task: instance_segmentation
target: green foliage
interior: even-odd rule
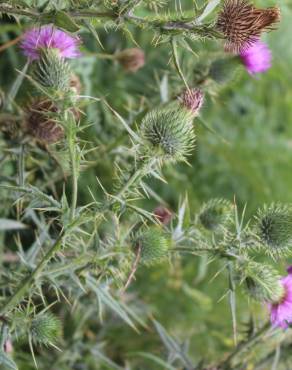
[[[287,62],[292,58],[291,8],[288,1],[281,4],[283,19],[278,30],[265,37],[273,53],[273,67],[266,73],[254,78],[247,74],[240,58],[224,52],[224,40],[215,28],[220,2],[200,0],[158,1],[28,0],[1,2],[0,125],[0,276],[1,280],[0,311],[6,332],[1,338],[0,360],[6,368],[30,370],[36,365],[42,370],[61,369],[194,369],[285,368],[285,361],[289,362],[290,331],[281,332],[270,327],[266,303],[280,303],[285,295],[280,281],[290,248],[291,160],[291,88],[292,81]],[[42,50],[41,59],[29,65],[18,49],[16,39],[26,28],[51,23],[68,32],[78,32],[82,42],[82,58],[66,61],[55,50]],[[53,109],[33,122],[41,130],[43,122],[58,125],[63,133],[59,140],[40,140],[27,129],[28,108],[36,95],[47,100]],[[204,93],[205,102],[197,118],[182,105],[181,93],[199,89]],[[139,68],[125,69],[118,57],[139,48]],[[155,216],[155,208],[162,205],[172,211],[171,223],[162,226]],[[274,1],[257,0],[256,6],[275,6]],[[6,339],[11,341],[14,351],[7,354]],[[263,336],[268,329],[273,335]],[[282,257],[281,263],[274,257]]]

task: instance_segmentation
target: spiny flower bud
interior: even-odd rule
[[[32,320],[30,328],[30,333],[33,340],[36,343],[47,345],[49,345],[57,341],[61,337],[62,333],[62,328],[61,321],[51,313],[45,312],[47,313],[42,313],[38,315]]]
[[[242,273],[243,275],[243,280],[248,293],[253,298],[260,301],[273,302],[278,302],[282,299],[285,294],[284,288],[280,282],[280,277],[277,271],[271,266],[264,264],[251,261],[247,265]]]
[[[164,232],[159,228],[153,227],[138,235],[133,241],[133,246],[135,253],[140,253],[140,262],[146,265],[151,265],[159,262],[167,257],[170,246],[170,240],[166,236]]]
[[[239,62],[237,57],[223,57],[216,59],[211,63],[208,76],[217,83],[222,85],[230,83],[234,78],[239,68]]]
[[[145,55],[143,50],[138,48],[130,48],[124,50],[120,52],[115,55],[116,60],[118,61],[127,72],[132,72],[132,73],[136,72],[145,65]]]
[[[214,232],[222,230],[222,229],[230,220],[232,212],[232,204],[228,201],[224,199],[212,199],[203,205],[199,213],[198,218],[199,221],[205,229],[209,230]]]
[[[181,105],[175,103],[173,104],[159,109],[155,109],[146,114],[146,115],[142,121],[140,132],[141,137],[145,140],[146,148],[148,147],[150,155],[155,156],[161,160],[178,161],[185,160],[185,157],[189,155],[191,150],[194,148],[195,136],[192,123],[193,119],[193,114]]]
[[[155,207],[154,214],[155,218],[161,223],[165,225],[169,224],[170,220],[171,221],[173,214],[172,216],[172,212],[165,207],[164,206],[160,206],[156,208]]]
[[[259,9],[255,7],[246,0],[225,0],[223,7],[219,15],[216,26],[218,30],[224,34],[226,40],[225,49],[232,52],[238,53],[255,42],[260,38],[262,32],[273,29],[273,24],[280,21],[280,10],[276,7],[272,7],[264,9]]]
[[[64,92],[69,91],[70,87],[71,73],[70,67],[66,60],[60,56],[58,49],[45,49],[40,52],[40,58],[33,62],[33,76],[36,81],[41,85],[47,88],[51,88],[55,90]]]
[[[291,207],[279,204],[273,204],[269,206],[264,206],[263,209],[259,210],[256,219],[256,223],[254,227],[254,232],[258,239],[261,245],[263,245],[268,253],[275,256],[288,253],[292,247],[292,211]]]
[[[64,130],[61,125],[58,124],[54,118],[58,110],[56,106],[48,99],[38,99],[33,101],[27,109],[26,120],[26,126],[29,133],[38,140],[45,143],[49,144],[54,143],[59,141],[63,138],[64,134]]]
[[[193,115],[195,117],[198,115],[204,101],[204,94],[200,89],[194,88],[192,89],[186,90],[182,95],[180,99],[183,106],[190,111]]]

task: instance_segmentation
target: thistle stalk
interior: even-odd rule
[[[5,315],[8,311],[16,306],[23,298],[27,292],[31,287],[33,283],[37,277],[45,267],[51,258],[60,250],[65,233],[64,231],[60,233],[58,238],[53,245],[48,251],[31,274],[26,277],[20,284],[14,294],[7,299],[4,303],[0,309],[0,315]]]
[[[72,222],[74,218],[77,204],[78,186],[79,164],[79,158],[77,150],[78,148],[76,140],[76,126],[74,118],[70,111],[65,111],[65,121],[68,127],[67,132],[67,138],[68,142],[69,154],[71,170],[72,186],[72,190],[70,212],[70,221]]]

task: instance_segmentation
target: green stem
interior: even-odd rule
[[[261,329],[260,329],[255,333],[246,341],[239,343],[234,350],[234,351],[229,354],[229,355],[219,366],[220,369],[232,369],[230,365],[233,359],[258,341],[261,337],[261,336],[265,334],[267,330],[271,327],[270,322],[265,323]]]
[[[0,315],[5,315],[8,311],[16,306],[23,298],[29,289],[32,285],[34,281],[49,261],[55,254],[55,253],[59,251],[62,245],[63,238],[65,234],[63,231],[53,245],[48,251],[31,274],[26,277],[20,284],[18,288],[12,296],[7,299],[0,309]]]
[[[65,121],[67,124],[68,130],[67,134],[68,140],[69,154],[71,170],[72,186],[71,192],[72,191],[70,211],[70,221],[73,221],[77,205],[78,187],[79,163],[78,152],[77,154],[76,132],[75,121],[73,117],[71,112],[65,112]],[[67,118],[69,114],[69,119]]]

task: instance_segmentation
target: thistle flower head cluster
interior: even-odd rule
[[[271,255],[275,256],[279,256],[287,254],[291,250],[292,246],[292,211],[291,207],[286,206],[279,204],[273,204],[269,206],[264,206],[263,209],[259,210],[256,218],[256,222],[254,226],[254,232],[260,244],[264,247],[266,252]]]
[[[212,199],[203,205],[198,215],[198,220],[202,225],[206,229],[215,232],[222,230],[227,224],[230,221],[232,212],[232,205],[228,200],[222,199],[214,198],[216,199]]]
[[[238,53],[240,52],[254,43],[260,38],[262,32],[273,29],[275,23],[279,22],[280,18],[280,10],[276,7],[272,7],[264,9],[258,9],[246,0],[225,0],[217,21],[217,29],[224,34],[226,40],[225,49],[232,52]]]
[[[170,241],[167,237],[162,229],[157,227],[152,227],[147,230],[141,233],[134,238],[133,243],[133,248],[136,253],[140,253],[140,263],[147,265],[152,265],[160,262],[168,256],[170,245]]]
[[[61,321],[51,313],[46,312],[37,315],[31,322],[30,330],[30,334],[34,342],[38,344],[49,345],[56,342],[61,337],[62,333],[62,328]]]
[[[70,58],[70,59],[75,58],[81,55],[79,49],[80,39],[72,36],[52,26],[44,26],[39,28],[34,28],[26,32],[23,37],[20,46],[24,54],[33,64],[33,77],[41,86],[48,88],[52,88],[57,91],[69,91],[70,87],[71,71],[69,66],[65,59]]]

